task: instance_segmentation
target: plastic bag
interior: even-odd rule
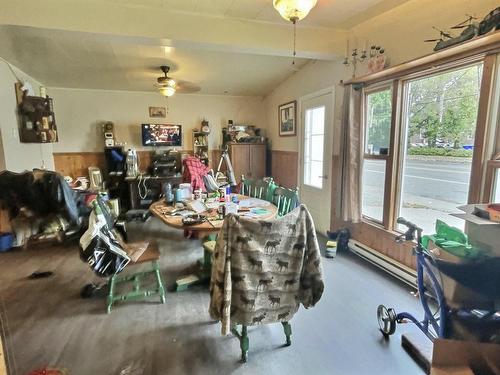
[[[97,214],[94,209],[90,215],[89,222],[89,226],[87,230],[82,236],[79,241],[80,253],[80,258],[89,265],[96,274],[101,277],[108,277],[122,271],[129,262],[130,258],[124,250],[116,235],[108,227],[105,219],[102,214]]]
[[[444,222],[438,219],[436,222],[436,234],[432,235],[426,235],[422,237],[422,246],[428,250],[430,239],[434,242],[436,246],[458,257],[472,259],[486,254],[482,251],[474,247],[468,243],[468,236],[461,230],[455,227],[450,226]]]

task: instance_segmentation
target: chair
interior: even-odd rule
[[[161,303],[165,303],[165,288],[161,276],[159,265],[160,252],[156,243],[138,242],[134,243],[125,243],[123,247],[130,259],[130,261],[127,267],[134,266],[141,264],[149,263],[150,268],[142,271],[123,275],[115,274],[110,277],[108,283],[107,312],[109,315],[115,302],[139,299],[155,295],[160,296]],[[115,228],[115,220],[111,214],[109,207],[99,194],[96,199],[96,201],[106,221],[108,228]],[[150,275],[154,275],[157,286],[153,289],[144,288],[142,283],[143,279]],[[122,293],[116,293],[117,284],[122,284],[128,282],[132,282],[134,290]]]
[[[247,332],[247,326],[242,324],[241,333],[237,330],[236,326],[230,330],[240,341],[241,357],[241,362],[247,362],[248,356],[249,344],[249,340]],[[281,322],[283,327],[286,338],[286,342],[285,342],[284,346],[291,346],[291,337],[292,333],[291,326],[288,322]]]
[[[165,303],[165,291],[159,267],[159,261],[160,253],[156,243],[149,243],[144,251],[139,244],[135,243],[127,246],[126,251],[131,259],[128,267],[146,263],[150,263],[151,269],[126,275],[116,274],[110,277],[108,284],[109,288],[107,303],[107,313],[111,312],[113,305],[116,301],[125,301],[144,298],[155,295],[160,296],[161,303]],[[156,283],[156,288],[152,289],[143,288],[142,280],[149,275],[154,275]],[[128,282],[133,282],[133,290],[120,294],[116,293],[116,288],[118,284],[122,284]]]
[[[241,187],[241,194],[256,198],[270,201],[276,186],[273,181],[272,177],[267,177],[260,180],[246,179],[243,174],[241,177],[242,184]]]
[[[278,216],[280,217],[285,215],[291,211],[299,205],[298,188],[292,189],[287,188],[283,187],[277,187],[274,191],[273,196],[271,202],[277,206],[278,210]]]

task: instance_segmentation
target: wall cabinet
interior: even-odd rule
[[[241,143],[228,143],[230,159],[232,163],[236,179],[239,181],[243,174],[245,178],[260,179],[266,176],[266,143],[247,143],[249,144]]]

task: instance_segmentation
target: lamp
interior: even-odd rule
[[[308,15],[310,11],[316,4],[318,0],[273,0],[273,5],[274,7],[284,19],[293,23],[294,30],[293,47],[293,60],[292,65],[296,64],[295,63],[296,51],[296,23],[304,18]]]
[[[169,97],[175,94],[176,91],[175,86],[175,81],[171,80],[164,86],[160,86],[158,89],[161,95],[168,97]]]
[[[175,94],[176,90],[176,82],[172,78],[168,77],[168,73],[170,69],[170,67],[165,65],[160,67],[160,68],[164,74],[164,76],[157,79],[157,87],[161,95],[168,97],[169,97]]]
[[[312,8],[317,4],[317,0],[273,0],[273,6],[279,13],[283,18],[295,24],[296,22],[301,20],[307,16]]]

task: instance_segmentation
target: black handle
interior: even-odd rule
[[[396,242],[412,241],[414,241],[416,236],[417,242],[417,247],[420,248],[421,237],[422,233],[423,230],[415,224],[407,220],[402,217],[397,218],[397,223],[405,226],[409,229],[403,234],[396,237]]]

